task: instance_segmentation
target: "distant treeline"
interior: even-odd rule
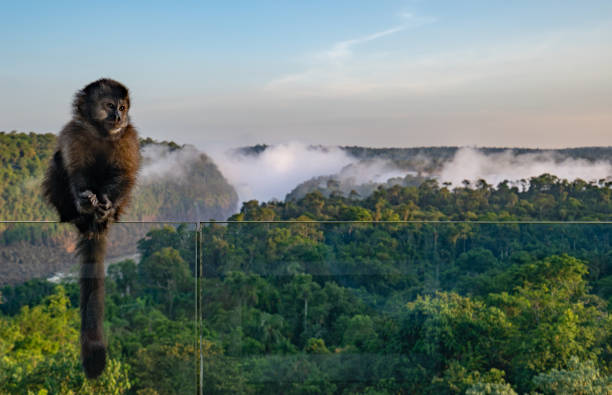
[[[359,195],[332,194],[327,198],[317,191],[309,194],[297,201],[259,203],[255,201],[245,203],[241,213],[231,217],[235,219],[291,219],[302,215],[314,220],[338,219],[343,220],[479,220],[496,221],[519,220],[589,221],[593,220],[612,221],[612,181],[585,182],[579,179],[570,182],[549,174],[544,174],[540,176],[521,181],[520,185],[510,185],[507,181],[494,186],[481,179],[473,183],[465,181],[464,186],[452,188],[447,185],[441,185],[435,180],[427,180],[416,186],[403,187],[398,185],[388,188],[379,187],[374,193],[362,200]]]
[[[393,148],[376,148],[353,146],[343,146],[341,148],[357,158],[364,158],[381,157],[393,160],[403,160],[420,155],[431,158],[440,158],[443,160],[448,160],[452,158],[461,147],[453,146],[431,147]],[[522,148],[510,147],[476,147],[474,149],[486,155],[510,152],[515,155],[530,154],[551,154],[561,160],[566,158],[581,159],[592,161],[599,161],[597,160],[609,161],[612,157],[612,146],[606,147],[597,147],[583,147],[559,149]]]

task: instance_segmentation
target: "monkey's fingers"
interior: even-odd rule
[[[89,197],[89,200],[92,206],[95,207],[99,204],[98,203],[97,196],[96,195],[92,193]]]
[[[113,207],[112,202],[111,202],[106,194],[102,194],[101,197],[98,202],[98,207],[100,207],[104,209],[105,210],[109,210]]]
[[[106,220],[114,214],[113,206],[107,195],[103,194],[98,202],[98,204],[95,209],[95,215],[97,222],[102,222]]]
[[[96,207],[94,215],[97,222],[101,222],[105,221],[114,214],[114,210],[110,209],[104,209],[99,206],[97,207]]]
[[[77,208],[78,211],[83,214],[91,214],[94,210],[98,204],[98,200],[96,195],[87,189],[86,191],[80,193],[78,198],[76,202]]]
[[[89,190],[85,190],[79,194],[79,198],[84,201],[88,201],[91,206],[95,206],[98,204],[98,200],[96,195],[91,191]]]

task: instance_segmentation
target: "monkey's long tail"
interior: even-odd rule
[[[80,336],[82,365],[87,378],[97,378],[105,368],[106,360],[106,345],[103,332],[104,300],[105,291],[104,286],[105,279],[104,260],[106,245],[106,231],[100,232],[86,232],[81,234],[78,244],[78,253],[81,259],[80,291],[81,332]]]

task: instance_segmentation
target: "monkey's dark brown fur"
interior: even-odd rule
[[[61,222],[72,222],[79,232],[78,252],[81,264],[80,278],[81,344],[81,355],[85,373],[88,378],[98,377],[103,371],[106,361],[106,346],[103,331],[104,299],[104,261],[107,231],[110,224],[119,218],[129,200],[130,192],[135,183],[140,159],[137,133],[130,123],[128,113],[130,103],[128,90],[121,83],[108,79],[100,79],[88,85],[76,94],[73,106],[73,118],[60,133],[57,147],[43,182],[43,195],[57,209]]]

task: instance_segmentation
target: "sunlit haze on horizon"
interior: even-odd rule
[[[236,3],[183,2],[179,4],[162,2],[39,2],[6,2],[1,5],[0,131],[58,132],[69,117],[73,92],[99,77],[113,77],[130,87],[133,99],[132,119],[143,136],[192,144],[205,151],[212,146],[233,147],[259,143],[383,146],[390,147],[457,145],[555,148],[579,146],[612,145],[612,1],[473,1],[279,2],[264,1]]]

